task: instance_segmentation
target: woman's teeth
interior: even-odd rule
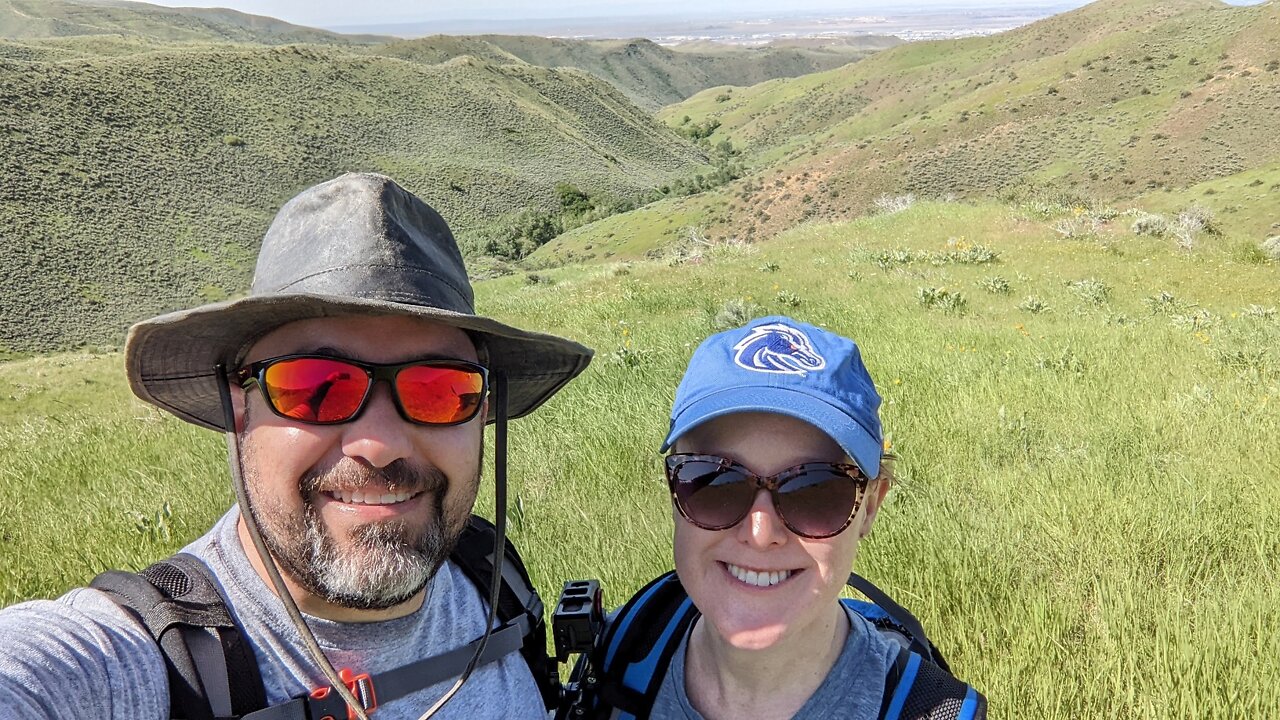
[[[777,584],[789,578],[793,571],[789,570],[773,571],[762,571],[748,570],[732,564],[725,563],[731,575],[743,583],[759,587],[769,587]]]
[[[361,490],[347,491],[336,490],[326,493],[331,497],[341,502],[349,504],[384,505],[399,503],[415,497],[418,493],[401,492],[397,493],[386,493],[366,492]]]

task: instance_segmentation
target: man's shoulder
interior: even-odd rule
[[[83,587],[72,591],[55,600],[28,601],[0,610],[0,703],[7,707],[23,707],[32,718],[79,716],[116,717],[111,710],[133,704],[139,717],[154,717],[150,710],[168,706],[165,664],[157,646],[140,623],[103,593]]]
[[[111,599],[107,594],[92,588],[85,587],[73,589],[57,599],[41,599],[22,602],[0,610],[0,632],[26,628],[37,631],[43,628],[58,629],[82,628],[90,631],[112,633],[137,631],[145,636],[146,632],[135,618]]]

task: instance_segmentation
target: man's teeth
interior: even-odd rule
[[[403,502],[414,497],[419,493],[400,492],[396,493],[377,493],[372,491],[366,492],[361,490],[349,491],[336,490],[327,493],[332,497],[343,503],[352,504],[379,505],[388,505]]]
[[[746,584],[761,587],[767,587],[775,585],[789,578],[792,574],[792,570],[770,571],[762,571],[748,570],[732,564],[726,563],[729,572],[738,580]]]

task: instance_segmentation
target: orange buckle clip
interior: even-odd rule
[[[372,680],[368,672],[356,676],[350,669],[342,668],[339,672],[339,677],[359,702],[366,713],[370,713],[377,708],[376,696]],[[311,697],[316,700],[325,700],[333,691],[333,687],[323,687],[312,691]],[[347,720],[357,720],[357,716],[353,708],[347,707]],[[324,715],[319,720],[338,720],[333,715]]]

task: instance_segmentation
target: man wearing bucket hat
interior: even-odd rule
[[[130,386],[139,397],[189,422],[225,433],[237,504],[208,532],[178,555],[137,575],[113,572],[57,600],[22,603],[0,613],[0,717],[337,719],[428,717],[441,708],[452,717],[544,717],[547,677],[535,677],[542,608],[505,536],[505,422],[533,411],[586,367],[593,353],[575,342],[507,326],[474,313],[472,293],[456,243],[438,213],[385,176],[352,173],[303,191],[281,209],[264,238],[249,296],[161,316],[132,327],[125,351]],[[469,517],[479,486],[484,423],[495,422],[495,526]]]
[[[915,618],[873,585],[850,572],[861,540],[869,533],[891,483],[879,415],[880,398],[855,342],[830,331],[777,315],[711,336],[698,347],[676,392],[669,431],[661,446],[673,510],[675,572],[656,578],[613,614],[586,668],[575,668],[575,676],[594,678],[580,689],[570,683],[570,704],[586,718],[842,718],[850,720],[973,720],[985,717],[985,698],[953,676]],[[838,599],[847,583],[864,593],[872,602]]]

